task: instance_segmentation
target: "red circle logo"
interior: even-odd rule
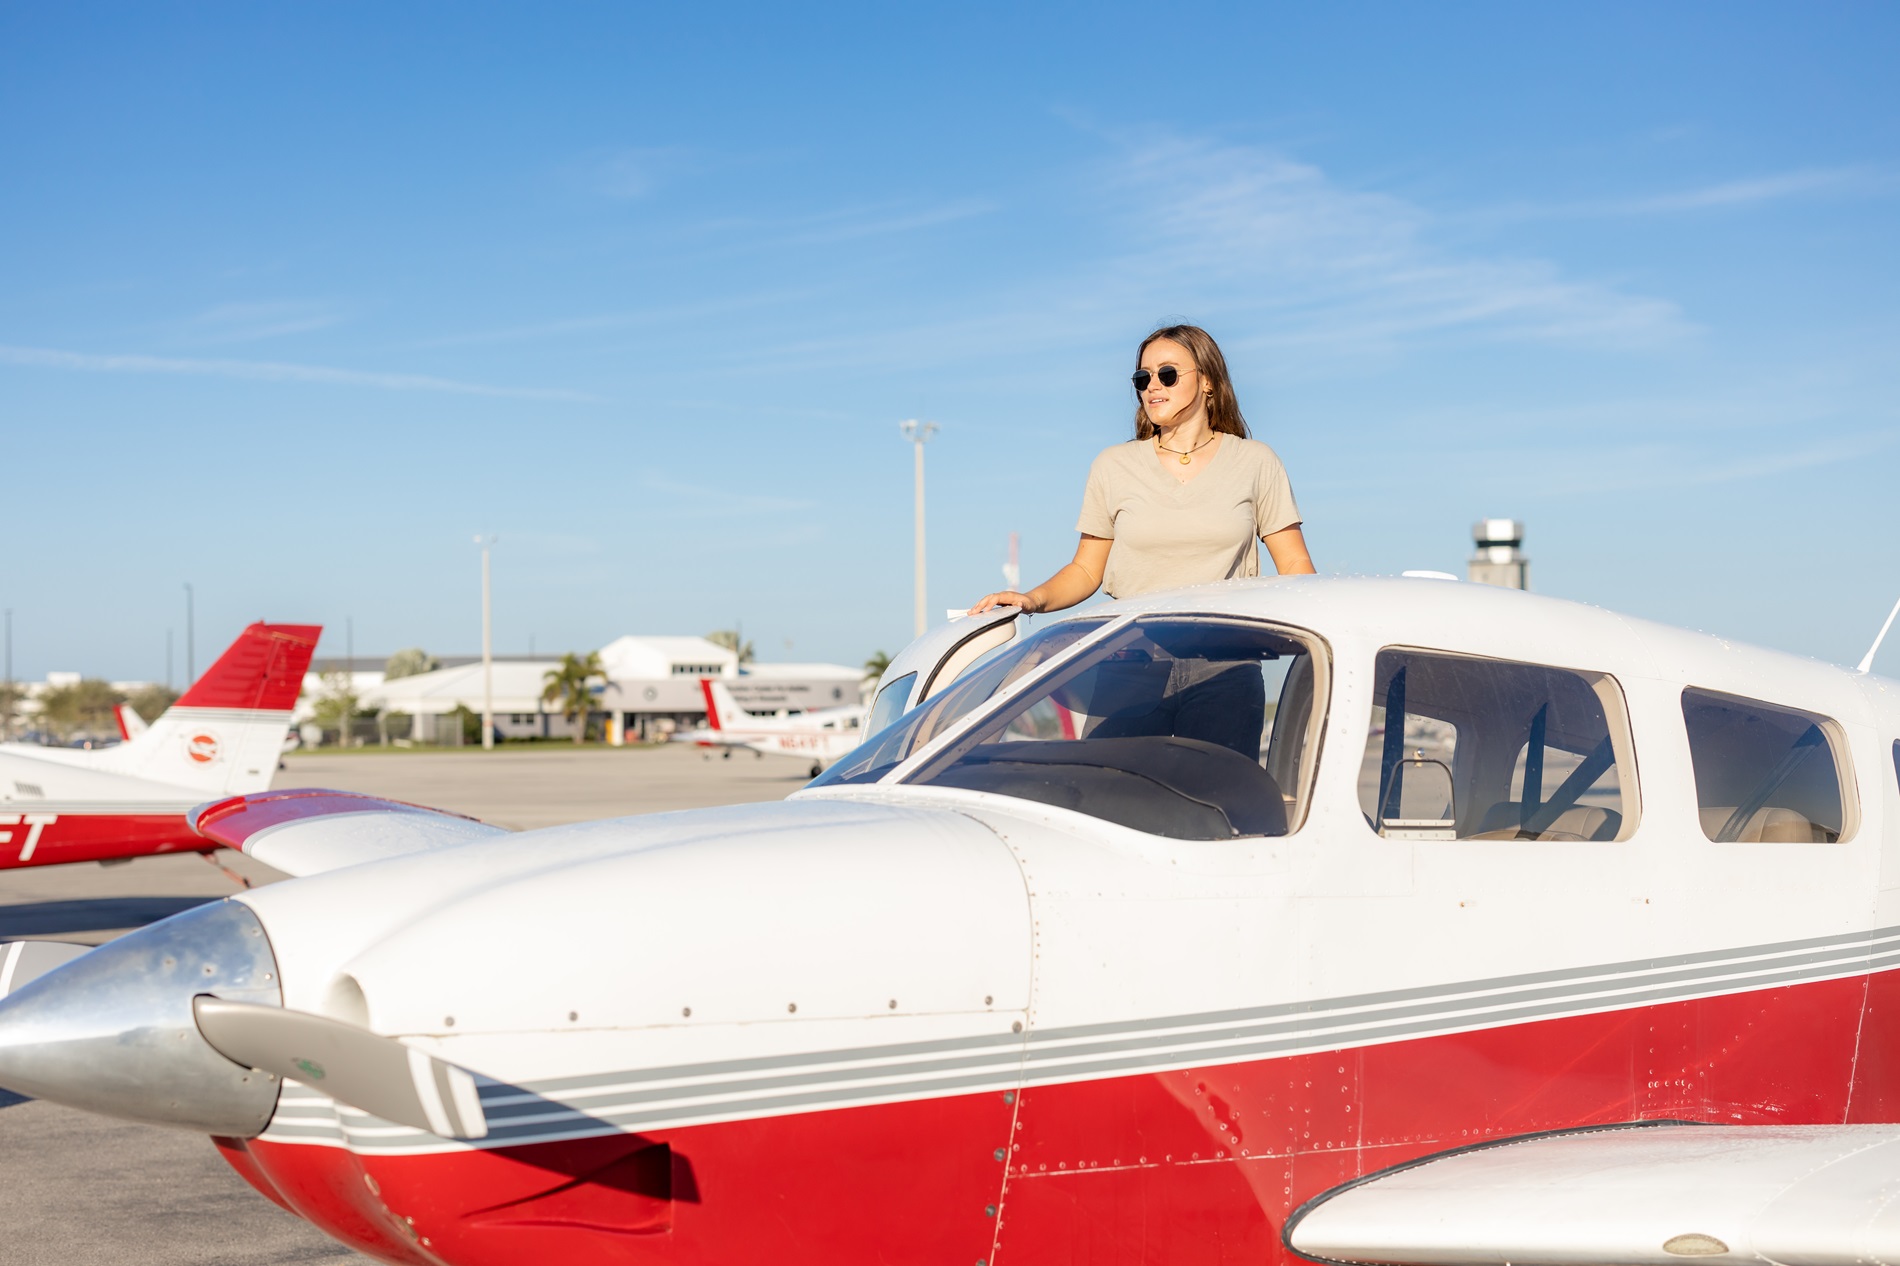
[[[187,754],[192,761],[199,763],[210,763],[218,757],[219,743],[214,735],[207,733],[200,733],[190,737],[187,741]]]

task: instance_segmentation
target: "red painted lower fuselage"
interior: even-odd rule
[[[1891,972],[1288,1057],[571,1141],[410,1156],[363,1155],[338,1146],[221,1140],[227,1159],[260,1190],[351,1246],[389,1262],[495,1266],[529,1260],[646,1264],[901,1262],[1037,1263],[1262,1263],[1285,1258],[1278,1233],[1292,1209],[1341,1182],[1429,1153],[1500,1137],[1638,1119],[1675,1119],[1740,1125],[1895,1121],[1900,1078],[1889,1057],[1900,1037],[1900,973]]]

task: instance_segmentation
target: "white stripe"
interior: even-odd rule
[[[453,1137],[453,1131],[434,1081],[433,1060],[427,1053],[412,1047],[406,1047],[412,1081],[432,1133],[445,1138]]]
[[[22,941],[7,945],[4,957],[0,957],[0,997],[5,997],[10,991],[11,983],[27,943]]]

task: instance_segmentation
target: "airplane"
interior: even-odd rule
[[[859,744],[868,710],[856,705],[818,709],[787,717],[759,716],[741,708],[723,683],[713,678],[701,678],[708,719],[707,727],[676,732],[671,740],[709,748],[723,748],[728,759],[734,749],[751,750],[760,755],[779,754],[811,758],[810,776],[814,778]]]
[[[533,1260],[645,1263],[1279,1263],[1896,1262],[1900,1250],[1900,682],[1542,596],[1440,579],[1283,577],[1230,582],[1095,606],[1024,631],[1016,612],[991,612],[912,645],[880,683],[908,700],[974,638],[999,644],[788,800],[511,832],[450,814],[343,792],[295,789],[231,797],[193,811],[197,831],[295,876],[174,916],[58,964],[22,958],[0,1010],[0,1087],[108,1115],[201,1131],[261,1193],[379,1262],[479,1266]]]
[[[122,703],[114,706],[113,713],[119,733],[120,741],[129,741],[135,739],[148,730],[150,726],[139,713],[128,704]]]
[[[150,726],[123,704],[116,713],[123,741],[93,751],[0,743],[0,869],[90,861],[111,861],[174,851],[209,853],[217,849],[187,825],[186,812],[207,798],[267,789],[275,773],[290,715],[320,633],[320,626],[251,624],[197,681]]]

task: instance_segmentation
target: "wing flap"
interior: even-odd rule
[[[193,829],[205,838],[243,852],[293,876],[304,876],[352,865],[465,844],[507,833],[503,829],[463,816],[396,801],[347,792],[318,789],[296,789],[234,797],[198,807],[186,816]]]
[[[1442,1154],[1346,1185],[1307,1204],[1288,1222],[1284,1239],[1295,1252],[1316,1260],[1386,1266],[1468,1266],[1479,1263],[1519,1266],[1584,1266],[1604,1262],[1653,1266],[1696,1260],[1712,1263],[1772,1262],[1790,1266],[1862,1266],[1900,1262],[1900,1125],[1734,1126],[1669,1125],[1601,1129],[1542,1136]]]

